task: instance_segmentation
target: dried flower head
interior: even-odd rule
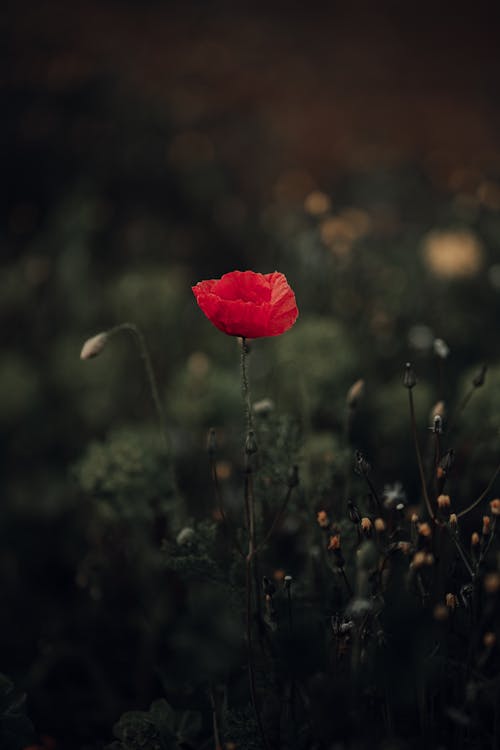
[[[374,526],[376,531],[380,533],[384,532],[386,529],[386,524],[384,519],[379,517],[374,520]]]
[[[339,550],[341,545],[340,544],[340,535],[336,534],[331,536],[330,537],[328,544],[328,550]]]
[[[107,332],[102,332],[85,341],[80,354],[80,360],[87,360],[98,356],[104,348],[108,340],[109,336]]]
[[[450,497],[449,495],[444,494],[440,494],[437,499],[437,503],[439,508],[441,509],[445,509],[449,508],[451,504]]]
[[[448,608],[453,610],[457,608],[458,604],[458,600],[455,594],[451,593],[447,593],[445,599],[445,603]]]
[[[490,507],[492,515],[496,516],[500,515],[500,498],[494,498],[490,503]]]
[[[456,529],[458,523],[458,519],[457,514],[453,513],[451,515],[450,513],[449,522],[450,526],[452,529]]]
[[[330,520],[328,515],[326,511],[322,510],[321,510],[317,512],[317,521],[320,527],[322,528],[326,528],[330,525]]]
[[[482,533],[484,536],[489,535],[489,534],[491,530],[491,518],[488,516],[483,516],[483,522]]]
[[[410,362],[406,362],[403,379],[403,384],[406,388],[411,389],[416,385],[417,381],[413,368]]]
[[[368,533],[372,528],[372,521],[367,517],[363,517],[360,522],[361,528],[365,533]]]
[[[418,530],[420,535],[426,538],[430,538],[432,534],[432,531],[430,526],[428,522],[423,522],[418,525]]]
[[[479,545],[480,541],[480,537],[478,533],[477,532],[473,532],[471,535],[471,544],[472,546],[476,546]]]

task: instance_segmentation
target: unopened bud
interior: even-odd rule
[[[451,513],[453,514],[450,514],[449,521],[450,526],[454,531],[457,527],[458,522],[458,518],[455,513]]]
[[[102,332],[85,341],[80,354],[80,360],[87,360],[98,356],[104,348],[108,340],[109,336],[107,332]]]
[[[291,575],[285,575],[284,580],[283,578],[285,589],[290,589],[293,579]]]
[[[447,593],[445,599],[446,606],[450,609],[453,610],[458,606],[458,600],[455,594],[451,593]]]
[[[492,515],[496,516],[500,515],[500,499],[496,498],[490,502],[490,507]]]
[[[361,523],[361,528],[365,533],[369,533],[371,531],[372,527],[372,521],[367,517],[363,517],[361,520],[360,525]]]
[[[364,379],[359,379],[351,386],[347,393],[346,400],[348,407],[352,409],[356,408],[357,404],[364,394]]]
[[[491,520],[489,516],[483,516],[483,523],[482,532],[483,536],[486,536],[490,534],[491,527]]]
[[[430,412],[430,421],[432,422],[435,416],[440,416],[442,420],[445,418],[446,414],[445,402],[442,399],[433,406]]]
[[[483,643],[485,647],[489,649],[493,647],[495,645],[496,641],[496,636],[494,632],[489,631],[484,634],[483,639]]]
[[[384,519],[379,517],[374,520],[374,524],[375,530],[379,533],[380,533],[384,532],[386,528],[386,524]]]
[[[480,542],[480,537],[478,533],[477,532],[473,532],[471,535],[471,545],[473,546],[477,546]]]
[[[419,534],[425,538],[430,538],[432,534],[432,531],[430,526],[428,522],[423,522],[418,525],[418,530]]]
[[[449,495],[442,494],[438,496],[437,501],[438,507],[441,509],[445,509],[449,508],[451,504],[450,497]]]
[[[403,384],[406,388],[411,389],[415,386],[417,382],[415,374],[411,363],[407,362],[405,365],[405,369],[403,379]]]
[[[434,619],[440,622],[446,621],[449,615],[447,607],[443,603],[439,603],[435,605],[433,612]]]
[[[326,528],[330,525],[330,520],[328,515],[326,511],[322,510],[321,510],[317,512],[317,521],[320,527],[322,528]]]

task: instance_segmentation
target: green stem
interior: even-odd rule
[[[122,331],[126,331],[131,334],[137,346],[140,356],[143,361],[153,402],[155,406],[160,424],[160,428],[167,453],[171,455],[171,448],[164,410],[160,399],[157,382],[148,348],[146,342],[145,338],[140,329],[134,324],[129,322],[125,322],[111,329],[108,333],[110,337]]]

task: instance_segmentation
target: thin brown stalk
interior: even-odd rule
[[[475,501],[457,514],[458,518],[462,517],[466,515],[480,504],[484,499],[490,491],[497,477],[500,473],[500,463],[496,468],[486,488]]]
[[[289,486],[285,498],[281,506],[275,516],[267,533],[256,549],[256,552],[260,551],[267,543],[272,535],[276,527],[279,523],[283,516],[287,507],[292,493],[293,487]]]
[[[413,397],[412,392],[412,388],[408,388],[410,414],[411,424],[419,472],[422,490],[428,514],[433,521],[437,521],[435,515],[432,509],[431,503],[428,495],[422,457],[418,440]]]

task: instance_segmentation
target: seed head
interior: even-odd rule
[[[372,528],[372,524],[371,520],[367,517],[363,517],[360,522],[361,528],[365,533],[369,533],[370,532]]]
[[[359,379],[350,387],[347,393],[346,400],[347,406],[351,409],[355,409],[360,401],[364,394],[364,388],[365,384],[363,379]]]

